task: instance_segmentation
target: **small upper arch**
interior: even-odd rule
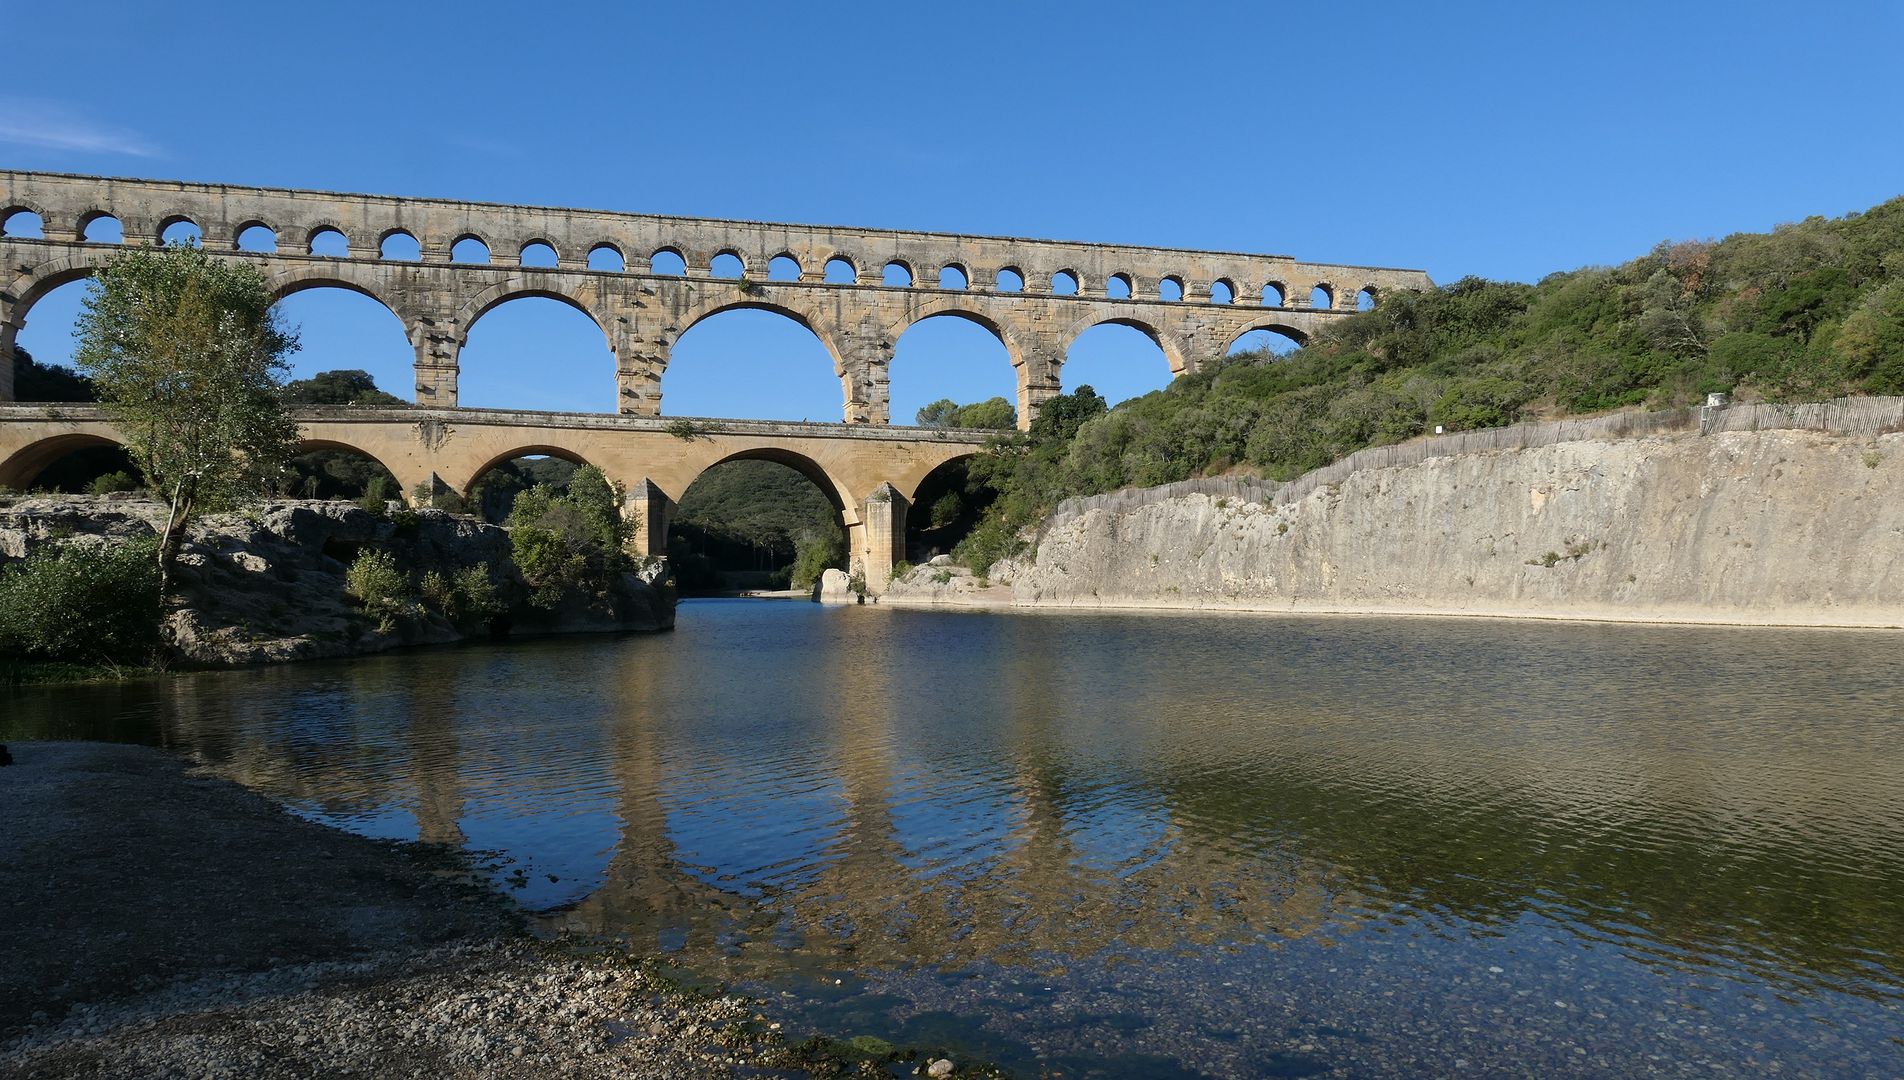
[[[549,269],[557,267],[559,263],[559,256],[554,244],[545,238],[535,237],[522,244],[518,252],[518,265],[527,268]]]
[[[380,259],[394,261],[421,261],[421,246],[416,236],[401,227],[387,230],[379,236],[378,246]]]
[[[836,253],[829,257],[823,267],[823,282],[835,284],[855,284],[858,279],[858,271],[856,263],[849,256]]]
[[[320,222],[311,228],[307,234],[306,249],[309,255],[341,258],[349,256],[349,241],[345,232],[337,224],[329,222]]]
[[[727,279],[740,279],[746,276],[746,263],[738,251],[731,248],[724,248],[715,254],[709,263],[709,274],[713,277]]]
[[[1183,279],[1175,275],[1166,275],[1160,279],[1158,289],[1158,298],[1163,301],[1174,302],[1182,301],[1184,297]]]
[[[1231,304],[1235,302],[1236,295],[1234,283],[1229,278],[1219,278],[1211,282],[1209,289],[1209,302],[1216,304]]]
[[[1075,271],[1068,269],[1061,269],[1052,274],[1050,285],[1050,290],[1053,295],[1070,296],[1077,296],[1081,289],[1081,279]]]
[[[491,261],[491,250],[487,241],[482,237],[474,233],[465,233],[458,236],[452,243],[450,249],[450,258],[453,263],[477,265],[488,265]]]
[[[1379,291],[1374,284],[1365,284],[1356,292],[1356,311],[1373,311],[1379,302]]]
[[[1113,273],[1106,278],[1105,287],[1105,294],[1108,299],[1130,299],[1133,295],[1133,284],[1131,276],[1127,273],[1120,271]]]
[[[1310,295],[1310,307],[1318,309],[1332,309],[1335,305],[1336,292],[1333,283],[1325,282],[1319,282],[1312,287]]]
[[[657,249],[649,256],[649,272],[656,275],[667,276],[684,276],[686,272],[686,260],[682,250],[669,244]]]
[[[1261,306],[1281,308],[1286,306],[1285,286],[1282,282],[1272,280],[1264,284],[1261,296]]]
[[[1023,291],[1025,284],[1025,278],[1022,270],[1015,266],[1006,266],[999,269],[995,277],[995,291],[1015,293]]]
[[[767,278],[772,281],[797,281],[801,279],[803,270],[800,260],[790,251],[783,251],[771,257],[768,263]]]
[[[589,249],[586,260],[587,268],[592,271],[605,272],[623,272],[626,268],[626,258],[620,246],[610,241],[599,241]]]
[[[22,238],[45,239],[45,215],[35,206],[23,202],[0,209],[0,236],[17,239]]]
[[[275,253],[278,246],[276,230],[266,222],[258,219],[251,219],[239,225],[233,235],[233,250],[263,253]]]
[[[88,242],[109,243],[124,243],[123,225],[117,217],[109,211],[95,208],[83,212],[77,220],[75,239]]]
[[[970,283],[969,273],[964,265],[956,262],[952,262],[944,265],[940,270],[938,282],[938,287],[942,289],[959,290],[964,290],[968,288]]]
[[[895,258],[887,262],[882,270],[882,284],[897,287],[910,287],[914,282],[913,270],[910,264],[904,260]]]
[[[186,244],[196,246],[202,242],[202,229],[194,219],[184,213],[174,213],[160,219],[156,239],[162,244]]]

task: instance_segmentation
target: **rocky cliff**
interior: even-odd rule
[[[178,601],[167,614],[168,635],[188,661],[210,664],[241,664],[362,654],[410,644],[443,643],[492,634],[664,629],[674,624],[673,592],[658,585],[665,566],[623,576],[619,588],[598,596],[568,596],[553,612],[529,606],[506,530],[474,519],[428,510],[388,516],[370,513],[350,503],[327,501],[272,502],[247,513],[207,515],[193,522],[181,546],[175,573]],[[103,543],[151,537],[163,522],[165,507],[149,500],[125,496],[21,498],[0,506],[0,565],[50,543]],[[419,601],[391,620],[373,616],[347,594],[345,575],[350,562],[364,549],[389,552],[413,584],[432,571],[448,576],[470,566],[483,566],[509,610],[496,618],[458,624],[437,607]]]
[[[1019,570],[1012,592],[1016,604],[1487,615],[1782,624],[1893,626],[1904,624],[1904,434],[1838,435],[1802,430],[1724,431],[1703,435],[1693,431],[1636,438],[1564,441],[1547,445],[1436,456],[1387,467],[1360,468],[1325,484],[1262,485],[1257,499],[1206,492],[1087,500],[1054,516],[1040,531],[1034,560]]]

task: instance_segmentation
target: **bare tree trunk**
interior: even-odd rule
[[[162,532],[157,554],[159,577],[159,591],[161,604],[169,593],[171,578],[171,569],[191,507],[192,499],[184,493],[183,480],[175,486],[166,523]]]

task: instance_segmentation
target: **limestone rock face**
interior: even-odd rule
[[[1019,570],[1012,590],[1015,604],[1313,611],[1403,612],[1821,625],[1904,626],[1904,434],[1849,436],[1780,430],[1569,442],[1524,449],[1470,453],[1360,471],[1287,502],[1184,495],[1053,516],[1038,538],[1035,561]]]
[[[852,603],[857,599],[849,588],[850,579],[844,570],[829,568],[822,573],[815,587],[814,598],[819,603]]]
[[[206,664],[244,664],[370,653],[403,645],[441,643],[489,634],[490,626],[457,626],[423,605],[386,631],[346,593],[345,570],[362,549],[389,551],[414,582],[431,570],[449,577],[469,566],[484,566],[502,598],[520,598],[527,590],[514,567],[507,530],[480,521],[428,509],[390,519],[335,500],[272,502],[244,513],[207,515],[193,522],[181,544],[174,571],[178,604],[166,615],[169,637],[188,660]],[[108,544],[153,536],[164,523],[165,508],[156,502],[124,496],[57,496],[19,499],[0,507],[0,563],[52,543]],[[499,622],[513,632],[541,633],[663,629],[673,626],[673,592],[665,587],[666,565],[659,561],[624,577],[620,588],[600,597],[569,596],[553,613],[518,604]]]
[[[893,579],[880,602],[912,606],[919,605],[946,606],[997,606],[1011,602],[1011,591],[994,577],[978,578],[969,569],[954,564],[949,556],[940,556]],[[1005,563],[994,565],[992,573]]]

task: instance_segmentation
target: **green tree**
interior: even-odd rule
[[[402,406],[406,404],[403,400],[378,388],[373,377],[368,372],[358,369],[342,369],[318,373],[306,379],[289,382],[283,387],[283,400],[289,404],[352,406]]]
[[[169,585],[169,570],[184,528],[196,511],[230,505],[262,493],[292,455],[297,432],[279,397],[288,355],[297,348],[296,336],[280,325],[265,278],[251,265],[216,259],[195,246],[137,247],[114,255],[99,272],[76,327],[78,368],[96,385],[100,399],[125,436],[128,452],[153,487],[170,506],[157,551],[161,595]]]

